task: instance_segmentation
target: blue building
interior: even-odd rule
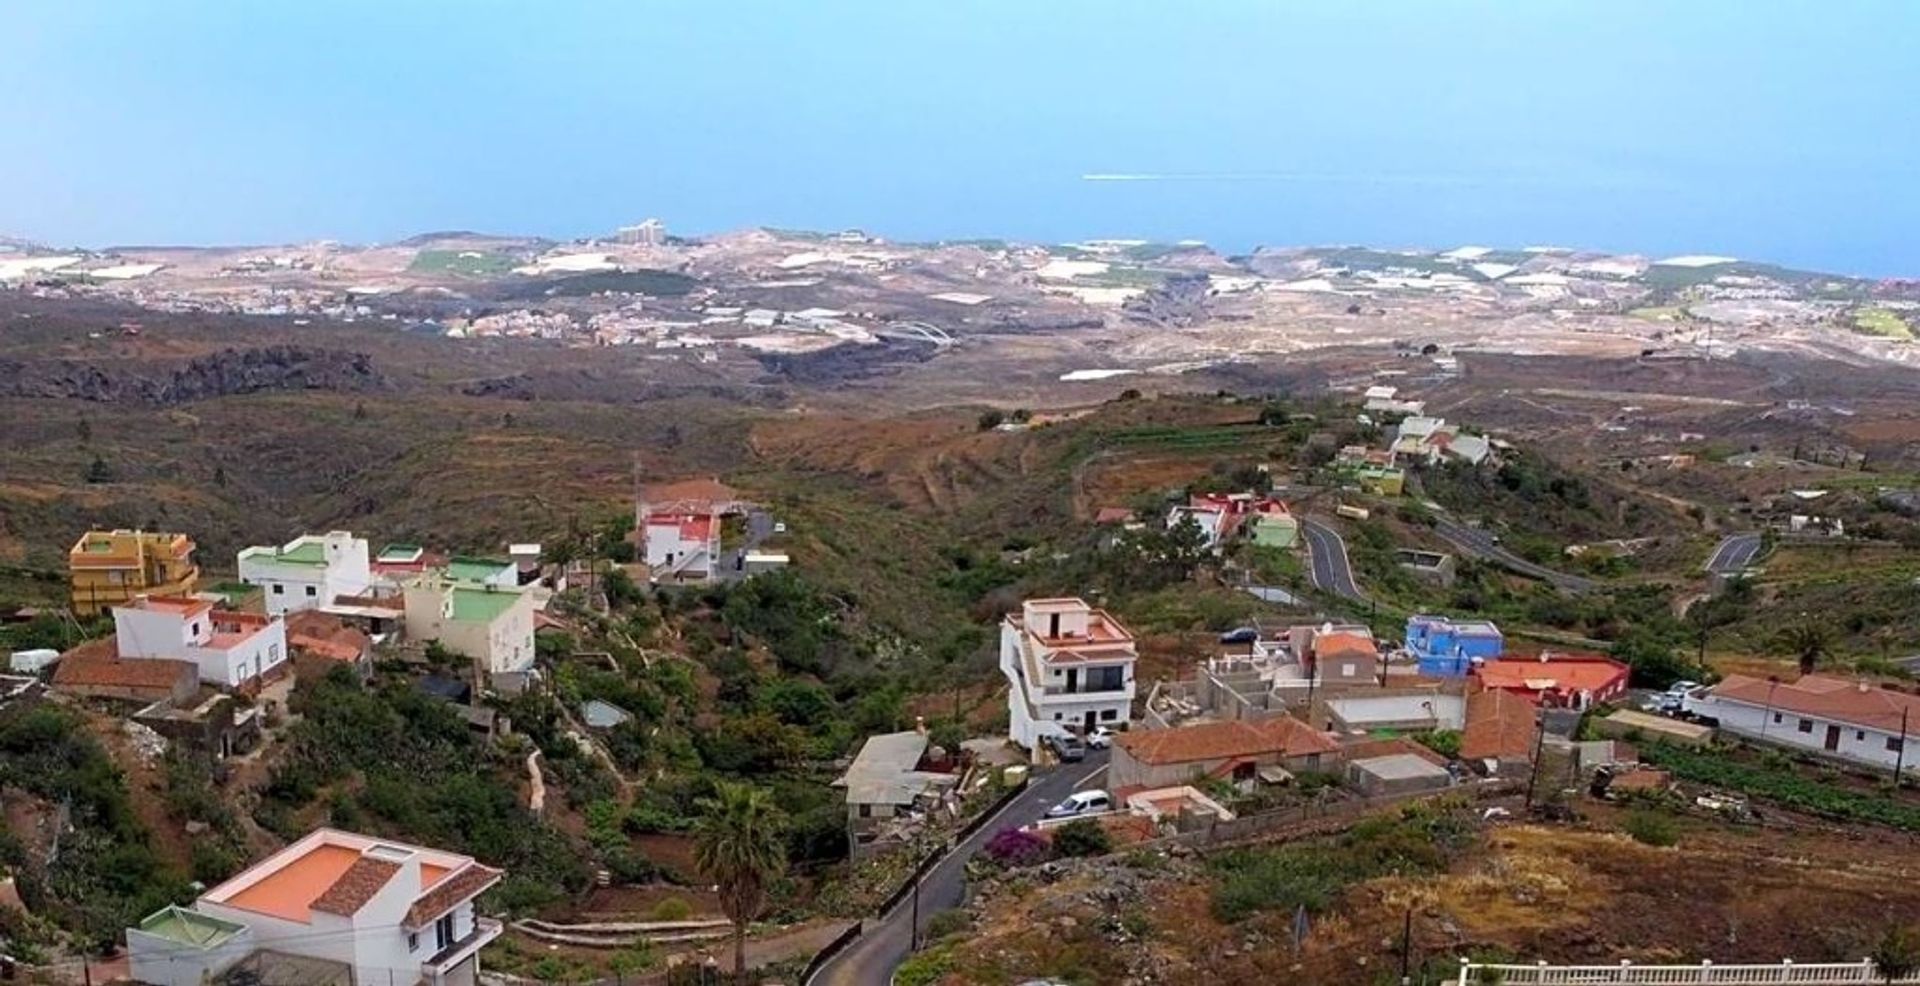
[[[1504,651],[1504,638],[1497,626],[1487,621],[1455,621],[1443,616],[1416,615],[1409,618],[1406,629],[1406,646],[1415,656],[1420,674],[1433,677],[1462,677],[1470,672],[1475,662],[1497,659]]]

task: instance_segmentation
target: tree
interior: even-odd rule
[[[741,784],[721,783],[714,798],[701,799],[698,804],[704,814],[695,825],[695,862],[699,869],[718,886],[722,910],[732,923],[736,982],[745,983],[748,977],[744,949],[747,927],[764,907],[769,888],[785,869],[784,818],[765,790]]]
[[[1920,971],[1920,932],[1911,927],[1890,926],[1873,949],[1869,957],[1876,971],[1884,983],[1891,984]]]
[[[1787,628],[1782,632],[1781,641],[1784,647],[1794,653],[1797,659],[1800,673],[1804,675],[1812,673],[1827,654],[1828,636],[1826,628],[1809,617],[1803,617],[1801,622]]]
[[[368,416],[367,410],[363,402],[356,401],[353,412],[353,418],[356,420],[366,420]]]
[[[1001,410],[991,409],[980,414],[978,421],[978,429],[982,431],[993,430],[1006,421],[1005,415]]]
[[[1059,827],[1053,834],[1053,847],[1060,855],[1068,857],[1080,857],[1104,855],[1112,850],[1111,839],[1108,832],[1095,819],[1077,819]]]
[[[112,482],[115,478],[112,469],[103,458],[96,456],[89,465],[85,475],[86,482],[90,484],[99,484]]]

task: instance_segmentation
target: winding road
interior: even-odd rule
[[[1550,569],[1522,558],[1501,546],[1493,534],[1440,517],[1435,524],[1435,530],[1442,538],[1464,553],[1493,563],[1518,574],[1546,582],[1564,592],[1576,594],[1592,591],[1600,587],[1595,580]]]
[[[1082,763],[1061,765],[1036,775],[1027,790],[947,854],[922,880],[919,907],[920,926],[923,932],[933,914],[961,905],[965,896],[965,864],[1001,830],[1036,823],[1050,807],[1057,804],[1107,766],[1107,750],[1093,750]],[[822,968],[802,986],[887,986],[897,968],[911,952],[913,907],[911,894],[890,912],[868,921],[861,937]]]
[[[1345,543],[1339,533],[1331,526],[1319,520],[1303,516],[1300,525],[1309,550],[1309,573],[1312,584],[1320,590],[1333,593],[1346,599],[1363,602],[1367,600],[1359,588],[1353,575]]]
[[[1710,555],[1705,566],[1707,572],[1716,575],[1734,574],[1744,570],[1751,564],[1760,552],[1762,545],[1761,535],[1753,532],[1733,534],[1721,540]]]

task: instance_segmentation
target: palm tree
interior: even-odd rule
[[[745,784],[719,783],[716,797],[699,801],[703,814],[695,826],[695,863],[718,886],[722,909],[733,925],[735,981],[746,983],[747,968],[743,951],[747,927],[763,908],[771,884],[781,875],[787,862],[783,832],[785,821],[779,809],[765,791]]]
[[[1804,675],[1812,673],[1821,659],[1827,655],[1828,636],[1824,627],[1810,618],[1803,618],[1802,622],[1789,627],[1783,632],[1782,641],[1786,647],[1794,652],[1798,659],[1800,673]]]

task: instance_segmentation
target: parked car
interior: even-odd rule
[[[1084,739],[1085,744],[1092,749],[1108,749],[1111,745],[1116,732],[1112,728],[1105,726],[1099,726],[1087,733]]]
[[[1219,642],[1223,644],[1250,644],[1256,642],[1259,638],[1259,630],[1254,627],[1241,627],[1222,633],[1219,638]]]
[[[775,522],[773,526],[773,533],[778,534],[785,534],[787,531],[787,525],[783,522]]]
[[[1105,790],[1087,790],[1076,792],[1046,812],[1045,817],[1050,819],[1072,818],[1109,812],[1114,809],[1111,797]]]
[[[1071,734],[1049,734],[1041,741],[1063,762],[1078,762],[1083,760],[1086,754],[1087,746],[1079,737]]]

